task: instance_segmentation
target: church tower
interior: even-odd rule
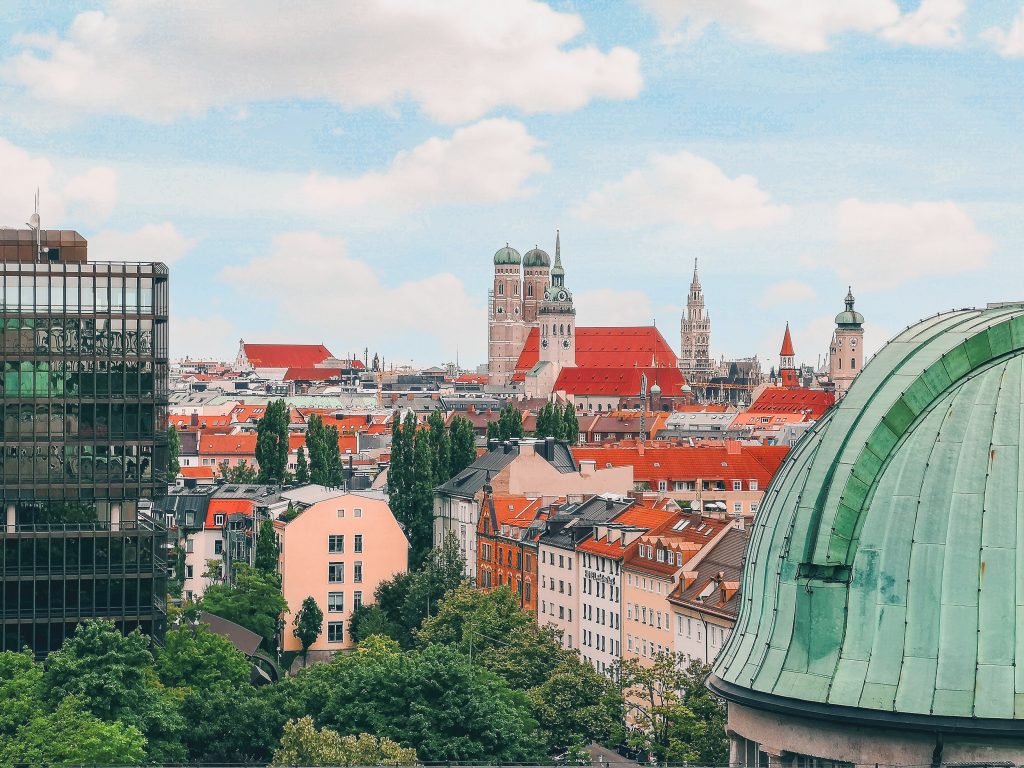
[[[522,264],[524,272],[523,285],[523,319],[528,324],[536,324],[540,305],[544,297],[544,293],[550,282],[549,272],[551,264],[550,256],[543,250],[536,246],[524,255]]]
[[[780,353],[780,360],[779,377],[781,381],[781,386],[789,388],[800,387],[799,375],[796,367],[795,358],[795,352],[792,341],[788,322],[787,322],[783,341]]]
[[[845,299],[845,310],[839,313],[835,319],[836,326],[830,347],[829,379],[834,385],[837,399],[844,395],[863,366],[863,315],[854,310],[854,299],[852,288],[848,288],[848,293]]]
[[[539,359],[552,365],[552,386],[563,367],[576,367],[576,345],[575,310],[571,292],[565,287],[564,272],[560,256],[560,233],[556,232],[555,261],[550,273],[551,283],[545,290],[538,314],[540,330],[540,344]]]
[[[697,267],[697,260],[695,259],[693,276],[687,301],[686,313],[681,320],[680,366],[687,381],[701,383],[709,381],[712,373],[712,362],[709,349],[711,327],[710,318],[706,310]]]
[[[523,298],[521,294],[521,255],[507,244],[494,254],[494,282],[488,297],[488,369],[490,383],[504,386],[509,383],[525,338],[523,330]]]

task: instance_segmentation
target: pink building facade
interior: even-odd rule
[[[301,644],[293,633],[295,617],[305,599],[310,596],[315,598],[324,616],[322,632],[309,650],[308,661],[325,660],[338,651],[350,650],[354,646],[349,628],[352,611],[359,605],[372,602],[375,590],[381,582],[407,570],[409,543],[382,494],[370,492],[352,492],[319,502],[307,508],[291,521],[277,520],[275,524],[280,546],[280,569],[283,593],[289,608],[285,621],[283,651],[301,651]]]

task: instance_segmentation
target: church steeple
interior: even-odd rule
[[[698,383],[707,381],[711,375],[713,366],[710,356],[710,334],[711,330],[710,317],[706,311],[698,269],[698,261],[695,257],[693,274],[687,300],[687,309],[681,320],[680,366],[688,380]]]
[[[560,256],[560,233],[556,229],[556,240],[554,264],[550,273],[552,286],[557,287],[564,287],[564,275],[565,275]]]

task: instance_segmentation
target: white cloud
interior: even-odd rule
[[[621,326],[650,325],[654,317],[654,312],[649,298],[646,293],[638,290],[618,290],[607,288],[600,288],[591,290],[574,292],[574,303],[577,313],[577,324],[585,327],[592,326]]]
[[[100,218],[105,218],[110,215],[117,201],[117,175],[113,169],[106,167],[94,167],[84,173],[69,180],[64,189],[65,198],[70,202],[79,203]]]
[[[369,172],[355,178],[339,178],[314,174],[305,181],[304,192],[311,205],[324,208],[371,205],[381,203],[401,208],[409,208],[432,204],[484,202],[491,203],[522,196],[527,193],[524,185],[532,174],[550,170],[549,162],[536,150],[539,144],[522,123],[504,118],[482,121],[455,131],[450,139],[435,137],[410,150],[398,153],[385,172]]]
[[[1006,30],[996,27],[989,28],[982,33],[982,37],[992,43],[1000,55],[1006,58],[1024,58],[1024,5]]]
[[[126,113],[147,120],[168,120],[184,114],[199,115],[211,108],[269,100],[295,98],[330,101],[348,108],[369,107],[393,108],[409,100],[438,121],[456,123],[476,119],[497,108],[510,107],[527,113],[576,110],[596,98],[635,98],[642,86],[638,54],[620,46],[604,52],[592,45],[570,45],[585,29],[579,14],[558,12],[538,0],[423,2],[419,0],[355,0],[338,4],[301,0],[287,4],[233,0],[218,3],[109,0],[106,9],[79,13],[64,34],[21,35],[13,41],[21,50],[6,61],[7,76],[39,100],[87,110]]]
[[[401,346],[423,350],[419,362],[436,361],[442,354],[453,358],[457,348],[468,360],[485,356],[485,311],[480,302],[468,295],[461,279],[447,272],[386,286],[370,263],[351,256],[344,240],[315,233],[290,233],[274,238],[269,252],[241,265],[225,267],[220,276],[249,300],[266,307],[266,314],[274,314],[277,326],[287,328],[292,337],[324,339],[330,348],[332,341],[339,339],[350,346],[390,349]]]
[[[897,23],[882,30],[881,35],[884,39],[909,45],[935,47],[945,47],[958,45],[963,38],[959,20],[966,8],[964,0],[922,0],[917,9],[904,15]]]
[[[197,241],[183,236],[170,221],[157,224],[147,224],[136,230],[128,232],[111,230],[104,230],[89,238],[89,250],[91,258],[97,260],[124,261],[159,261],[169,265],[174,263],[195,246]]]
[[[676,154],[654,156],[645,167],[634,171],[592,193],[572,211],[574,216],[615,228],[633,229],[657,225],[681,225],[710,228],[721,231],[767,226],[787,219],[791,211],[786,205],[772,205],[770,196],[759,187],[756,179],[748,174],[730,178],[711,161],[684,151]]]
[[[171,316],[170,350],[172,359],[179,359],[186,356],[195,359],[233,360],[237,349],[238,334],[232,322],[218,313],[207,316]]]
[[[805,283],[797,281],[785,281],[770,285],[761,294],[758,300],[758,305],[764,308],[787,304],[795,304],[812,301],[816,298],[816,293],[813,287]]]
[[[959,19],[964,10],[962,0],[923,0],[917,9],[902,16],[896,0],[714,0],[638,0],[641,4],[658,19],[667,40],[696,39],[711,25],[718,25],[737,37],[755,40],[783,49],[805,52],[827,51],[834,36],[852,32],[880,35],[894,42],[913,45],[944,46],[960,40]]]
[[[117,175],[112,169],[100,166],[93,167],[78,175],[72,176],[74,163],[54,162],[44,157],[38,157],[0,137],[0,226],[23,227],[32,211],[36,189],[40,192],[40,210],[43,227],[60,228],[69,211],[87,216],[103,218],[109,214],[117,199]]]
[[[838,249],[830,265],[847,281],[866,286],[891,288],[926,276],[955,274],[983,267],[994,248],[994,242],[978,230],[968,214],[952,201],[911,203],[868,202],[853,198],[841,201],[836,210],[836,229]]]

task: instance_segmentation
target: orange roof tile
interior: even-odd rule
[[[255,368],[275,368],[312,367],[333,356],[331,352],[322,344],[244,344],[245,354],[250,364]]]
[[[215,514],[225,514],[225,521],[228,514],[239,514],[252,515],[254,504],[253,500],[245,499],[215,499],[210,500],[207,511],[205,526],[207,528],[217,528],[222,527],[215,524]]]
[[[179,473],[183,478],[198,479],[214,479],[214,471],[213,467],[207,466],[201,466],[199,467],[181,467]]]
[[[788,356],[790,357],[795,356],[795,353],[791,337],[789,323],[787,322],[783,341],[780,353],[780,356]]]
[[[633,466],[634,480],[639,482],[703,480],[745,481],[756,480],[763,491],[788,452],[788,446],[758,446],[755,452],[751,446],[713,446],[645,445],[642,454],[639,446],[581,446],[571,449],[577,461],[595,461],[597,468]]]
[[[576,332],[576,363],[578,368],[627,368],[642,367],[677,368],[678,360],[673,350],[655,326],[636,327],[577,327]],[[521,377],[539,361],[539,328],[532,328],[516,364],[516,376]]]
[[[229,434],[209,434],[203,433],[199,439],[199,455],[229,455],[254,456],[257,437],[255,433]]]

